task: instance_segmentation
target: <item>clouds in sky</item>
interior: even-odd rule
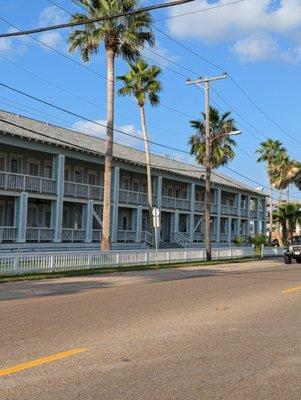
[[[50,6],[41,11],[39,17],[38,26],[42,26],[55,25],[60,24],[67,21],[69,19],[64,12],[60,9],[54,6]],[[47,31],[39,34],[39,40],[47,45],[55,48],[64,47],[65,45],[65,41],[60,32],[60,31]],[[42,47],[43,49],[47,49],[47,47]]]
[[[301,29],[301,0],[256,0],[239,3],[202,12],[198,12],[177,18],[168,19],[168,27],[172,34],[180,38],[191,38],[198,39],[207,44],[229,43],[232,54],[237,54],[241,62],[252,62],[265,61],[269,59],[279,59],[286,62],[300,62],[298,39],[300,39]],[[178,14],[196,11],[216,5],[221,5],[229,2],[229,0],[219,0],[213,3],[207,0],[200,0],[169,11],[171,16]],[[286,46],[280,44],[284,39]]]
[[[123,134],[118,132],[114,132],[114,141],[120,144],[128,146],[137,148],[141,148],[143,142],[138,138],[143,136],[140,131],[136,129],[135,125],[127,124],[129,125],[118,126],[115,128],[121,131],[126,133],[137,137],[137,138]],[[72,129],[88,135],[91,135],[100,138],[104,138],[106,131],[106,120],[97,120],[93,123],[94,122],[80,120],[76,122],[72,125]]]
[[[28,45],[37,44],[28,36],[21,36],[14,38],[4,38],[0,39],[0,52],[5,50],[18,49],[13,54],[20,54],[26,53],[27,49],[26,46]],[[63,11],[54,6],[51,6],[44,9],[40,14],[36,26],[40,27],[48,25],[58,24],[66,21],[66,16],[63,15]],[[66,45],[66,42],[59,31],[50,31],[41,33],[38,37],[39,40],[48,45],[57,49],[59,48],[63,49]],[[14,28],[9,28],[6,32],[14,32],[18,30]],[[48,50],[46,46],[41,45],[42,50]]]

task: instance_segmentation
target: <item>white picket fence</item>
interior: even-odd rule
[[[284,247],[272,247],[264,246],[264,244],[261,248],[261,256],[262,258],[267,257],[278,257],[283,256],[285,249]]]
[[[155,250],[143,250],[100,252],[101,251],[90,252],[86,251],[82,252],[30,253],[12,253],[0,255],[0,275],[20,275],[30,273],[56,272],[91,269],[143,265],[151,265],[156,264],[157,260],[159,264],[165,264],[181,262],[198,261],[205,261],[205,249],[172,249],[170,250],[159,250],[156,256]],[[212,258],[215,260],[222,260],[249,257],[254,257],[254,247],[234,247],[232,248],[217,248],[212,250]]]

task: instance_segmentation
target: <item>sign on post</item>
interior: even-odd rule
[[[156,265],[158,265],[158,230],[160,226],[160,212],[158,208],[154,207],[152,211],[153,219],[153,225],[155,232],[155,240],[156,258]]]

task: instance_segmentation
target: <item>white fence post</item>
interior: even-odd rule
[[[262,244],[261,247],[261,258],[264,258],[264,244]]]

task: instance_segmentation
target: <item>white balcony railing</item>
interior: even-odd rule
[[[1,226],[0,229],[0,243],[8,241],[15,241],[17,238],[17,228],[12,226]]]
[[[222,203],[221,208],[221,214],[224,215],[230,215],[237,216],[238,214],[238,210],[237,206],[223,205]]]
[[[54,229],[50,228],[30,227],[26,229],[26,240],[32,242],[49,242],[53,241],[54,237]]]
[[[204,234],[200,232],[195,232],[194,235],[194,242],[204,242]]]
[[[56,180],[48,178],[33,176],[29,175],[19,174],[8,172],[0,171],[0,188],[5,190],[24,191],[40,193],[51,194],[56,194]]]
[[[131,230],[118,230],[117,235],[117,241],[120,242],[134,242],[136,238],[136,232]]]
[[[220,233],[220,241],[223,242],[228,242],[229,238],[228,237],[228,233]]]
[[[137,192],[128,190],[120,189],[119,190],[119,202],[122,203],[138,205],[147,205],[147,194],[143,192]]]
[[[98,200],[103,200],[103,187],[100,186],[90,185],[72,182],[66,181],[64,183],[64,195],[79,198]]]
[[[93,229],[92,232],[92,241],[95,242],[100,242],[102,237],[102,231],[99,229]]]
[[[85,230],[83,229],[76,229],[68,228],[64,228],[62,229],[61,240],[64,242],[81,242],[85,240]]]
[[[190,208],[190,200],[186,199],[177,198],[173,197],[162,196],[162,206],[163,208],[167,208],[183,210],[189,210]]]
[[[195,211],[198,212],[204,212],[204,202],[196,201],[195,202]]]
[[[248,209],[246,208],[241,208],[241,216],[244,217],[248,217]]]

